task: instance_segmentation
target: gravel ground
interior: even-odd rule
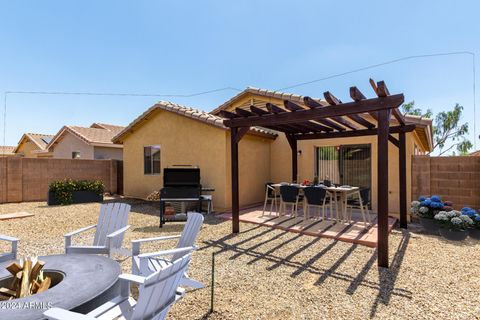
[[[394,230],[390,237],[390,252],[391,270],[379,270],[376,266],[376,250],[367,247],[295,234],[248,224],[241,224],[241,234],[230,236],[231,223],[208,216],[197,241],[201,249],[194,254],[190,275],[207,284],[207,288],[189,292],[184,299],[171,308],[169,319],[390,319],[480,319],[480,277],[478,273],[480,257],[480,244],[471,240],[458,244],[416,232],[414,226],[410,232]],[[99,204],[85,204],[60,207],[47,207],[44,202],[0,205],[0,214],[21,211],[36,213],[35,217],[15,220],[0,221],[0,233],[22,238],[19,249],[20,255],[34,255],[63,253],[63,234],[76,229],[96,222]],[[131,239],[181,233],[184,223],[169,223],[162,229],[158,229],[157,207],[151,203],[129,200],[133,205],[129,221],[132,227],[126,236],[125,243],[128,247]],[[217,252],[216,261],[215,312],[209,315],[211,258],[213,252]],[[158,246],[146,246],[144,251],[157,250],[175,245],[171,242]],[[130,259],[119,259],[124,272],[129,272],[131,268]],[[88,237],[81,237],[78,242],[88,243]]]

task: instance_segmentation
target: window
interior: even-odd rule
[[[79,151],[75,151],[73,152],[72,153],[72,159],[79,159],[80,157],[80,153]]]
[[[144,147],[144,174],[148,174],[152,175],[156,174],[160,174],[160,146],[148,146]]]

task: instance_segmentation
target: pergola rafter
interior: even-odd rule
[[[231,128],[232,216],[232,224],[233,233],[239,233],[239,192],[238,169],[238,143],[251,126],[257,126],[275,130],[285,134],[291,148],[292,156],[292,180],[297,181],[297,146],[299,140],[323,139],[366,136],[376,135],[378,143],[378,181],[377,185],[378,201],[378,266],[388,267],[388,145],[389,141],[399,149],[400,216],[400,224],[402,228],[407,228],[406,211],[406,141],[405,134],[414,130],[416,126],[406,124],[405,120],[398,108],[404,101],[403,94],[391,95],[384,81],[375,82],[370,78],[370,83],[377,97],[368,99],[357,87],[351,87],[349,93],[353,101],[344,103],[328,91],[323,94],[327,103],[304,96],[303,105],[289,100],[283,100],[283,107],[270,103],[266,103],[266,110],[252,105],[249,110],[238,108],[234,112],[224,111],[219,112],[224,119],[224,125]],[[366,119],[364,115],[368,115],[375,120],[376,124]],[[392,115],[398,123],[390,127]],[[390,135],[398,133],[398,139]]]

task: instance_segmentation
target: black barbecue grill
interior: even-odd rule
[[[165,211],[165,202],[195,202],[197,206],[197,211],[200,212],[202,205],[202,195],[201,197],[202,188],[200,181],[200,168],[196,167],[185,167],[177,167],[165,168],[163,172],[163,187],[160,191],[160,228],[166,222]]]

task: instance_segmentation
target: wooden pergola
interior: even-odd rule
[[[343,103],[328,91],[323,94],[327,103],[304,96],[303,105],[287,100],[283,101],[283,108],[267,102],[266,109],[250,106],[250,110],[237,108],[235,112],[221,111],[221,115],[225,118],[224,125],[231,129],[231,171],[232,193],[232,233],[239,233],[239,178],[238,145],[243,136],[247,133],[252,126],[263,127],[284,133],[291,147],[292,165],[292,180],[297,181],[297,144],[299,140],[353,137],[377,135],[378,144],[378,184],[377,188],[378,208],[378,265],[382,267],[388,267],[388,168],[389,163],[388,146],[389,141],[399,149],[400,221],[400,227],[407,228],[406,169],[406,133],[415,130],[415,125],[406,124],[405,120],[398,108],[404,101],[403,94],[391,95],[383,81],[375,83],[371,78],[370,83],[376,94],[375,98],[367,99],[357,87],[350,87],[350,96],[353,101]],[[392,115],[396,120],[396,125],[390,126]],[[364,118],[368,113],[376,123]],[[391,135],[398,134],[398,139]]]

